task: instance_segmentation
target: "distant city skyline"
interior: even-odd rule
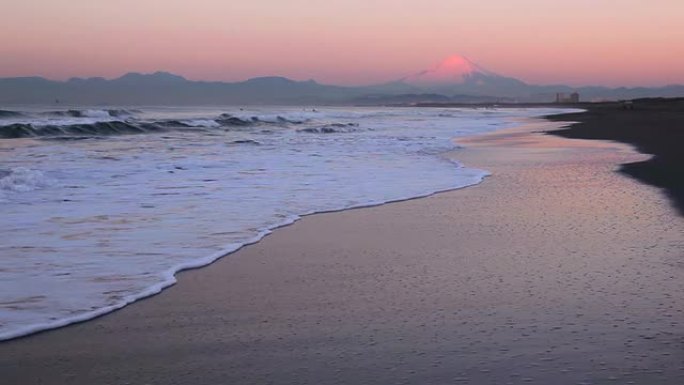
[[[283,76],[297,80],[313,79],[324,84],[351,85],[376,84],[400,79],[431,67],[453,54],[464,55],[493,72],[517,78],[531,84],[551,84],[621,86],[660,86],[684,82],[684,0],[661,0],[648,4],[639,0],[550,2],[541,0],[491,1],[426,0],[419,2],[388,0],[360,1],[254,0],[247,2],[208,0],[185,1],[177,0],[116,1],[86,0],[11,0],[3,4],[3,22],[0,28],[0,77],[39,76],[57,80],[96,76],[114,78],[129,72],[167,71],[194,80],[238,81],[261,76]]]

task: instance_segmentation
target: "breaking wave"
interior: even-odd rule
[[[289,114],[285,116],[276,114],[270,115],[271,114],[257,115],[246,115],[223,113],[215,120],[223,125],[242,125],[265,124],[302,124],[313,120],[310,115],[302,114]]]
[[[359,131],[359,123],[334,123],[318,122],[303,116],[264,115],[260,116],[237,116],[226,113],[220,115],[216,118],[163,120],[159,121],[145,121],[134,118],[126,119],[111,119],[115,116],[127,116],[136,111],[122,110],[71,110],[44,112],[40,114],[66,118],[61,120],[28,120],[21,118],[26,116],[19,112],[11,111],[1,111],[6,117],[15,116],[20,118],[15,123],[0,125],[0,139],[30,138],[75,139],[83,139],[91,137],[150,133],[188,129],[232,129],[249,128],[255,126],[275,126],[279,127],[302,126],[296,132],[319,134],[340,133],[346,133]],[[83,121],[77,118],[90,118]]]
[[[116,117],[133,116],[138,110],[114,109],[109,109],[99,110],[95,109],[91,110],[77,110],[71,109],[69,110],[50,111],[42,113],[42,115],[58,117],[88,118],[109,118]]]
[[[144,133],[164,130],[164,127],[156,124],[144,123],[135,124],[121,121],[111,121],[109,122],[99,122],[87,124],[51,125],[38,125],[17,123],[5,126],[0,126],[0,138],[8,139],[23,138],[45,137],[98,136],[129,134]]]

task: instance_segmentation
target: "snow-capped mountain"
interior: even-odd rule
[[[445,93],[449,94],[464,93],[479,95],[495,95],[504,96],[515,95],[527,91],[528,85],[521,81],[516,79],[499,75],[482,67],[463,56],[453,55],[431,68],[406,77],[400,80],[402,83],[428,91]]]
[[[460,84],[479,76],[496,77],[499,76],[476,64],[464,56],[454,55],[444,60],[432,68],[404,78],[401,80],[405,83],[420,87],[430,87]]]

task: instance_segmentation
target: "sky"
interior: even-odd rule
[[[192,0],[2,0],[0,30],[0,77],[39,76],[60,80],[76,76],[113,78],[128,72],[169,71],[193,80],[239,81],[258,76],[277,75],[299,80],[313,79],[326,84],[360,85],[392,81],[431,67],[452,54],[464,55],[488,70],[535,84],[603,85],[610,86],[658,86],[684,83],[684,0],[419,0]]]

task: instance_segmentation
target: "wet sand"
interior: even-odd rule
[[[633,145],[642,153],[655,155],[647,160],[621,165],[620,171],[641,181],[664,189],[681,215],[684,215],[684,152],[680,149],[684,140],[684,98],[649,98],[633,100],[628,106],[620,102],[591,103],[582,105],[586,112],[549,116],[549,120],[578,122],[569,128],[553,132],[553,134],[575,139],[610,139]]]
[[[490,170],[494,174],[479,185],[426,198],[355,210],[310,216],[205,268],[180,274],[178,284],[156,296],[96,320],[0,344],[0,376],[6,384],[648,384],[684,384],[684,236],[684,222],[661,191],[616,173],[619,164],[646,159],[622,144],[566,139],[532,132],[550,127],[540,122],[526,127],[462,141],[468,148],[455,155],[465,164]]]

